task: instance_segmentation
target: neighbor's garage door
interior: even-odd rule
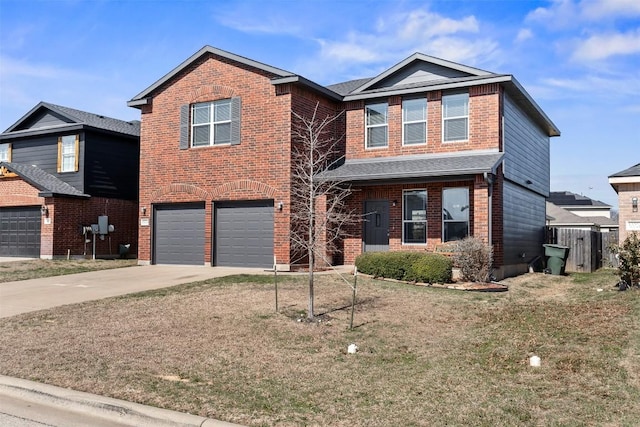
[[[39,205],[38,207],[22,207],[0,208],[0,256],[33,257],[40,257],[41,213]]]
[[[154,212],[154,264],[183,264],[204,265],[205,231],[205,213],[204,202],[195,204],[169,204],[156,206]]]
[[[257,201],[253,202],[215,203],[215,266],[262,267],[271,267],[273,263],[274,217],[274,208],[273,201]]]

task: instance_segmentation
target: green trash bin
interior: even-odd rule
[[[548,256],[547,263],[547,269],[554,275],[563,275],[565,272],[566,261],[568,257],[570,247],[554,244],[544,244],[545,252],[545,256]]]

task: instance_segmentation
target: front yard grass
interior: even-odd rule
[[[273,286],[270,276],[235,276],[0,319],[0,373],[252,426],[297,425],[347,426],[434,425],[519,426],[640,425],[640,291],[616,292],[617,275],[607,270],[590,275],[554,276],[531,274],[504,281],[511,289],[503,293],[460,292],[359,278],[354,331],[347,330],[351,289],[333,275],[316,276],[316,311],[321,314],[315,324],[304,321],[306,302],[306,277],[279,275],[280,313],[275,313]],[[532,353],[541,357],[542,367],[532,369],[527,361]],[[358,345],[358,354],[346,354],[350,342]]]
[[[70,260],[55,260],[33,259],[31,260],[12,261],[0,263],[0,283],[62,275],[117,268],[126,267],[137,265],[137,260],[133,259],[117,259],[105,260],[101,259],[93,260],[76,259]]]

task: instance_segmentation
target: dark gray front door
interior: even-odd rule
[[[389,251],[389,201],[365,201],[364,212],[365,216],[364,227],[364,246],[363,250],[366,252],[377,251]]]
[[[205,213],[204,202],[195,204],[174,204],[160,205],[155,208],[154,229],[154,264],[173,264],[204,265],[205,231]]]
[[[0,208],[0,256],[39,257],[40,253],[41,227],[41,213],[40,206],[35,207],[22,207]]]
[[[214,260],[216,266],[257,267],[264,268],[273,266],[274,240],[274,205],[272,200],[258,201],[215,203],[215,255]]]

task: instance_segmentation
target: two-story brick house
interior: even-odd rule
[[[129,122],[45,102],[40,102],[0,135],[0,256],[55,258],[69,256],[120,255],[120,244],[130,245],[129,252],[135,256],[137,244],[137,203],[139,163],[139,121]],[[106,222],[96,235],[94,252],[94,233],[86,228],[101,221],[99,216]]]
[[[621,245],[632,232],[640,233],[640,163],[624,170],[611,175],[608,178],[610,184],[614,189],[618,195],[619,221],[619,242]]]
[[[549,192],[549,137],[560,135],[556,127],[512,76],[496,74],[420,54],[413,55],[376,77],[324,87],[292,73],[207,46],[128,102],[142,111],[141,150],[141,199],[140,258],[142,262],[187,262],[196,264],[269,266],[275,254],[279,264],[290,265],[289,217],[291,170],[292,113],[305,114],[319,101],[324,115],[344,112],[345,117],[336,130],[336,135],[345,134],[343,164],[319,176],[348,183],[354,190],[350,205],[364,214],[362,224],[351,229],[344,240],[343,261],[352,264],[358,254],[371,250],[433,250],[444,242],[472,235],[493,243],[499,276],[526,270],[527,262],[541,252],[545,222],[545,199]]]

